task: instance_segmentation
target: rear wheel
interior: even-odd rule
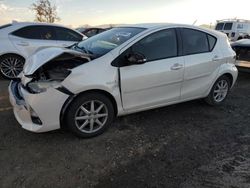
[[[227,97],[228,93],[229,93],[231,84],[230,79],[226,76],[222,76],[216,81],[209,94],[205,99],[206,102],[211,105],[218,105],[224,102]]]
[[[106,96],[96,93],[89,93],[80,96],[74,100],[67,110],[66,117],[67,124],[70,130],[76,135],[84,138],[93,137],[101,134],[108,128],[112,121],[114,117],[114,109],[112,104],[110,100]]]
[[[23,69],[24,64],[25,62],[24,58],[21,57],[17,55],[6,55],[0,58],[0,72],[3,77],[7,79],[13,79],[17,78],[19,74],[20,74]]]

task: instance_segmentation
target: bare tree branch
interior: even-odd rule
[[[60,19],[57,15],[57,7],[54,5],[52,6],[49,0],[37,0],[37,2],[32,4],[31,6],[31,10],[35,11],[36,16],[35,21],[41,22],[54,23],[56,21],[60,21]]]

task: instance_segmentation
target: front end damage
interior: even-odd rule
[[[80,53],[70,52],[65,50],[61,50],[61,53],[54,54],[54,57],[50,57],[44,62],[38,62],[39,66],[38,67],[35,61],[39,55],[46,53],[42,51],[30,58],[31,64],[27,64],[19,80],[12,81],[9,86],[9,93],[10,101],[14,109],[14,113],[17,120],[24,129],[34,132],[45,132],[61,128],[60,127],[60,116],[62,108],[64,104],[72,93],[62,86],[62,82],[71,74],[71,70],[81,65],[90,61],[90,58],[85,55]]]

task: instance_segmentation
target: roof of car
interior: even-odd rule
[[[50,25],[54,26],[65,27],[58,24],[51,23],[39,22],[20,22],[14,21],[13,20],[12,25]]]
[[[168,27],[181,27],[201,30],[207,32],[212,33],[216,35],[225,35],[224,33],[211,29],[206,28],[202,27],[200,27],[192,25],[184,24],[168,23],[141,23],[137,24],[123,24],[115,26],[117,27],[133,27],[149,29],[154,29]]]

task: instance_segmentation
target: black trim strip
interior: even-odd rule
[[[75,94],[73,93],[66,88],[62,86],[55,89],[57,89],[57,90],[65,94],[72,96]]]

